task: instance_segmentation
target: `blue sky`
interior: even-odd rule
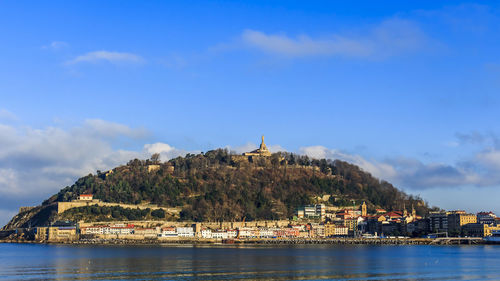
[[[500,196],[500,127],[499,123],[500,57],[499,49],[500,5],[493,1],[464,2],[456,1],[351,1],[340,3],[329,1],[63,1],[1,1],[0,6],[0,196],[0,222],[5,222],[19,206],[36,204],[83,175],[125,163],[131,157],[147,157],[152,152],[161,152],[164,160],[188,152],[227,147],[239,152],[255,147],[263,133],[272,149],[347,160],[413,194],[419,194],[431,203],[447,209],[490,210],[500,212],[496,198]]]

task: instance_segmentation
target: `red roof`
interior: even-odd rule
[[[94,195],[90,194],[82,194],[79,196],[84,197],[91,197]]]
[[[393,212],[386,213],[385,216],[394,217],[402,217],[402,213],[401,212],[391,211]]]

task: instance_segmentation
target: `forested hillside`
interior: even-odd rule
[[[389,210],[399,210],[404,206],[415,206],[417,212],[422,215],[428,211],[428,207],[422,199],[402,193],[390,183],[376,179],[356,166],[342,161],[318,160],[289,153],[277,153],[269,157],[254,157],[253,161],[248,161],[241,156],[232,155],[226,150],[219,149],[196,155],[190,154],[160,164],[157,154],[148,160],[135,159],[124,165],[105,173],[99,171],[94,175],[89,175],[81,178],[44,202],[45,204],[76,199],[79,194],[92,193],[94,197],[106,202],[137,203],[149,202],[163,206],[182,207],[181,220],[210,221],[233,221],[265,219],[279,219],[291,217],[298,206],[317,202],[317,196],[331,195],[326,204],[341,206],[351,206],[366,200],[369,209],[382,208]]]

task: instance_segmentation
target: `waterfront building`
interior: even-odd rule
[[[496,216],[493,212],[489,211],[491,212],[481,212],[477,213],[477,222],[483,224],[495,224],[496,222]]]
[[[430,212],[429,217],[429,221],[430,231],[433,233],[448,232],[448,216],[446,212]]]
[[[212,231],[211,236],[212,234],[212,238],[217,239],[227,239],[228,237],[228,233],[224,230],[214,230],[216,231]]]
[[[385,235],[397,235],[397,236],[401,235],[405,233],[406,228],[403,229],[403,224],[399,221],[383,221],[381,224],[381,229],[380,227],[381,233],[383,233]]]
[[[271,238],[275,237],[274,232],[274,230],[272,229],[265,228],[261,228],[259,234],[261,238]]]
[[[178,236],[181,237],[194,237],[194,228],[192,227],[177,227],[176,230]]]
[[[178,237],[178,235],[175,227],[165,227],[161,229],[160,237],[168,238],[173,237]]]
[[[248,227],[243,227],[238,229],[238,237],[241,238],[251,238],[253,234],[253,229]]]
[[[132,225],[114,225],[112,226],[108,226],[103,228],[103,234],[120,235],[129,235],[134,233],[134,226]]]
[[[227,232],[228,238],[236,238],[238,234],[238,231],[234,229],[228,229],[226,230]]]
[[[317,237],[324,238],[325,236],[325,226],[323,225],[315,225],[312,229],[312,233],[313,233],[312,237]]]
[[[55,242],[66,241],[70,241],[77,240],[79,237],[76,225],[72,224],[58,224],[56,223],[49,227],[36,227],[35,239],[42,241],[50,241]]]
[[[421,220],[416,220],[410,223],[406,224],[406,231],[408,235],[414,236],[418,234],[425,234],[429,233],[430,229],[429,219],[419,219]]]
[[[212,238],[212,233],[211,229],[210,229],[205,228],[201,230],[201,237],[204,238]]]
[[[345,237],[349,235],[349,229],[347,227],[341,226],[336,226],[334,229],[334,236],[337,237]]]
[[[108,227],[104,225],[97,225],[95,226],[84,227],[80,228],[81,235],[82,234],[89,234],[100,235],[104,234],[104,228]]]
[[[492,231],[500,231],[500,226],[486,224],[478,223],[470,223],[462,226],[462,230],[464,234],[465,235],[473,237],[485,237],[490,236],[492,235]]]
[[[329,224],[324,224],[324,233],[325,237],[331,237],[335,235],[335,230],[336,226],[335,224],[327,223]]]
[[[159,231],[158,229],[154,228],[135,228],[134,230],[134,234],[142,236],[145,238],[154,238],[158,237]]]
[[[297,238],[301,232],[299,228],[286,228],[285,231],[285,236],[283,237],[290,238]]]
[[[457,210],[459,211],[450,211],[447,216],[448,218],[448,231],[453,234],[456,234],[461,232],[463,224],[464,225],[473,223],[477,223],[477,216],[473,214],[469,214],[462,210]]]
[[[286,237],[285,232],[286,234],[286,230],[281,228],[277,228],[273,230],[273,236],[279,238],[281,238]]]

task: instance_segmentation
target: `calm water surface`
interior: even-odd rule
[[[186,280],[317,280],[324,279],[347,280],[500,280],[500,246],[348,246],[326,245],[276,246],[145,246],[79,246],[20,244],[0,244],[0,280]]]

